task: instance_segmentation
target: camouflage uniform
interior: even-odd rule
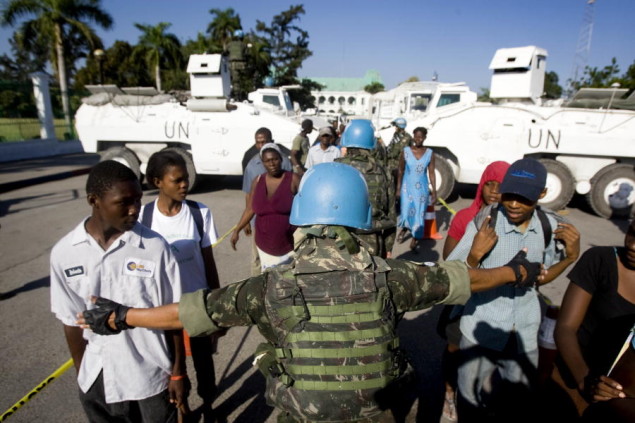
[[[393,179],[394,177],[396,181],[396,173],[398,168],[399,162],[399,157],[404,148],[409,146],[412,142],[412,137],[405,130],[401,131],[396,130],[394,134],[390,144],[386,147],[386,167],[389,172],[393,174]]]
[[[396,229],[396,214],[393,205],[395,201],[395,191],[391,188],[394,184],[392,177],[381,163],[373,156],[373,152],[365,149],[350,147],[344,157],[338,158],[334,161],[350,165],[357,169],[363,175],[368,187],[370,201],[372,208],[372,229],[368,231],[356,230],[357,235],[369,245],[369,254],[386,258],[386,252],[391,251],[394,244]]]
[[[304,133],[300,133],[292,140],[292,150],[296,150],[301,152],[301,156],[300,161],[303,167],[306,161],[310,147],[310,142],[308,136],[304,135]]]
[[[377,402],[388,392],[394,392],[407,366],[398,349],[397,322],[406,311],[419,310],[440,303],[463,303],[470,297],[470,282],[465,264],[461,262],[446,262],[437,267],[427,267],[399,260],[385,260],[371,256],[355,236],[342,226],[314,226],[301,228],[295,233],[297,259],[290,265],[273,268],[262,275],[244,280],[214,291],[202,290],[181,296],[179,317],[185,328],[193,336],[207,335],[226,327],[255,324],[268,342],[257,348],[255,361],[267,380],[267,402],[281,410],[279,421],[346,422],[375,421],[385,414]]]

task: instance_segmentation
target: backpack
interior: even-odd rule
[[[191,214],[196,226],[200,240],[200,244],[203,241],[204,229],[203,217],[198,202],[191,200],[185,200],[186,204],[189,208]],[[146,227],[151,228],[153,216],[155,201],[153,201],[147,204],[146,204],[143,211],[141,223]]]

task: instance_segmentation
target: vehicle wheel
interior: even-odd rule
[[[544,165],[547,171],[546,187],[547,191],[545,197],[539,201],[540,206],[556,211],[562,209],[569,203],[572,198],[575,191],[575,180],[570,170],[562,163],[552,159],[540,159],[539,161]]]
[[[187,151],[183,149],[176,147],[170,147],[161,151],[169,151],[174,152],[180,155],[184,159],[189,178],[189,183],[188,192],[192,191],[192,190],[196,184],[198,178],[197,177],[196,171],[191,154]]]
[[[454,188],[455,182],[455,177],[452,168],[445,158],[435,153],[435,171],[437,190],[437,197],[445,200],[450,196]]]
[[[592,208],[598,215],[606,218],[617,217],[629,217],[633,212],[633,205],[635,202],[635,169],[632,165],[624,164],[614,164],[606,167],[599,171],[591,180],[591,190],[587,195],[587,200]],[[624,183],[628,184],[633,188],[628,195],[627,207],[616,209],[612,208],[609,202],[609,196],[616,193]]]
[[[140,169],[140,161],[137,157],[134,152],[124,147],[114,147],[105,151],[101,156],[100,161],[113,160],[125,165],[133,171],[141,183],[142,179],[142,175]]]

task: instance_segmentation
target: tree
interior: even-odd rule
[[[235,30],[241,29],[242,25],[241,24],[240,16],[235,14],[234,8],[228,8],[224,10],[214,8],[209,11],[210,14],[214,15],[214,20],[208,25],[207,32],[211,35],[212,46],[216,46],[214,53],[221,53],[226,51],[228,44],[232,37]]]
[[[490,92],[489,88],[486,88],[482,87],[478,96],[477,99],[478,102],[492,102],[492,100],[490,96]]]
[[[418,82],[420,81],[419,77],[415,76],[411,76],[404,81],[402,83]],[[401,85],[400,83],[399,85]]]
[[[264,22],[257,20],[256,30],[268,44],[270,48],[271,64],[273,68],[273,76],[277,85],[281,85],[298,83],[297,72],[301,67],[304,60],[312,55],[312,51],[308,49],[309,41],[309,37],[308,32],[294,24],[305,11],[302,5],[292,6],[287,10],[273,17],[271,24],[268,27]]]
[[[135,23],[135,27],[140,30],[142,34],[139,39],[139,44],[135,47],[133,56],[137,58],[142,56],[149,67],[155,69],[155,78],[156,86],[158,91],[162,91],[161,78],[161,69],[162,65],[173,68],[180,66],[182,62],[180,43],[175,34],[165,32],[172,25],[169,23],[161,22],[154,26]]]
[[[385,88],[383,84],[379,82],[376,81],[369,84],[364,87],[364,91],[369,92],[367,93],[374,94],[383,91],[384,91]]]
[[[5,54],[0,55],[0,80],[16,82],[29,82],[29,74],[36,71],[43,71],[46,66],[48,51],[46,47],[40,45],[37,50],[28,50],[23,47],[22,33],[16,32],[9,41],[12,56]]]
[[[544,94],[545,98],[550,99],[557,99],[561,97],[563,92],[563,88],[558,84],[559,78],[556,72],[550,71],[545,74],[544,90]]]
[[[35,40],[46,41],[55,59],[51,61],[53,65],[57,64],[57,76],[61,90],[63,109],[67,125],[71,128],[70,108],[68,94],[65,52],[65,39],[71,29],[82,36],[92,46],[101,45],[101,41],[92,28],[85,22],[93,22],[105,29],[109,29],[112,25],[112,17],[100,8],[100,0],[10,0],[4,4],[1,14],[1,22],[3,26],[14,26],[20,18],[28,16],[35,16],[34,19],[25,21],[19,30],[25,40]]]
[[[152,86],[154,82],[150,74],[147,70],[147,66],[143,61],[137,60],[133,57],[134,47],[125,41],[117,40],[110,48],[106,49],[102,58],[102,70],[105,84],[114,84],[120,87]],[[89,84],[94,84],[99,82],[99,64],[93,54],[87,58],[85,67],[78,71],[75,78],[75,88],[80,89]]]
[[[578,81],[574,81],[572,85],[575,90],[577,90],[583,87],[600,88],[606,88],[611,86],[614,82],[618,82],[619,67],[615,57],[613,57],[610,64],[601,69],[594,67],[586,66],[582,78]]]

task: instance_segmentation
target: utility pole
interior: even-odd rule
[[[588,62],[588,58],[591,46],[594,18],[594,8],[596,0],[587,0],[585,8],[583,22],[580,31],[577,43],[572,70],[569,81],[569,85],[566,94],[570,99],[575,89],[574,85],[583,74]]]

